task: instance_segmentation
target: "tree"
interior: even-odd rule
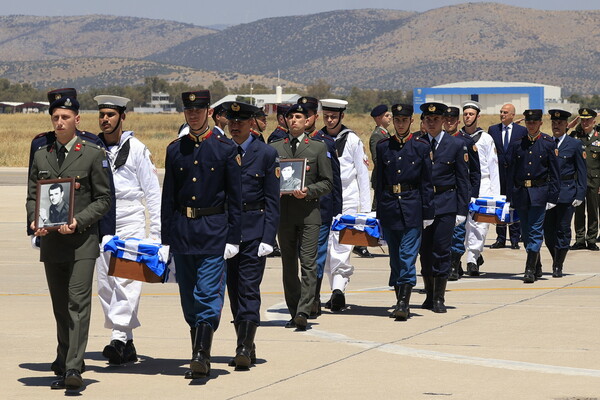
[[[318,99],[323,99],[327,98],[332,97],[331,91],[331,87],[324,79],[320,79],[307,86],[306,93],[309,96],[315,97]]]
[[[213,81],[209,87],[207,88],[210,90],[211,96],[211,103],[215,103],[217,101],[221,99],[228,94],[228,89],[222,81],[218,80],[217,81]]]

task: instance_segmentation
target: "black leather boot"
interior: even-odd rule
[[[412,286],[408,284],[404,284],[399,286],[398,294],[398,298],[396,306],[392,314],[396,320],[405,321],[409,318],[410,314],[410,310],[409,306],[410,298],[412,291]]]
[[[558,278],[562,277],[563,275],[562,271],[564,262],[566,258],[567,253],[569,249],[565,248],[566,249],[557,249],[555,250],[555,254],[553,266],[553,272],[552,276]]]
[[[450,274],[448,278],[449,281],[457,281],[460,277],[459,270],[461,263],[461,259],[462,255],[460,253],[452,252],[451,255],[451,269]]]
[[[250,321],[241,321],[237,331],[237,346],[236,350],[235,363],[236,370],[241,370],[248,369],[250,365],[256,362],[255,346],[254,341],[257,328],[257,325]]]
[[[533,283],[536,279],[535,274],[536,266],[538,261],[539,253],[537,252],[529,251],[527,254],[526,266],[525,267],[524,277],[523,279],[524,283]]]
[[[433,298],[434,282],[434,278],[432,277],[423,277],[424,285],[425,286],[426,298],[421,307],[422,309],[426,309],[430,310],[433,309]]]
[[[196,332],[192,358],[190,364],[193,379],[201,377],[209,376],[210,372],[210,353],[214,331],[210,325],[206,323],[201,323],[196,328]]]
[[[135,347],[133,343],[133,339],[129,339],[126,343],[125,347],[123,351],[123,362],[125,363],[130,362],[134,362],[138,361],[137,352]]]
[[[447,312],[445,304],[445,294],[447,279],[439,277],[434,277],[433,301],[433,313],[445,313]]]
[[[535,267],[535,271],[534,276],[535,274],[536,279],[541,278],[543,274],[542,272],[541,255],[540,257],[538,252],[538,256],[537,261]]]
[[[112,340],[103,350],[102,355],[108,359],[109,364],[119,365],[124,363],[124,351],[126,343],[119,340]]]
[[[194,349],[194,345],[196,333],[196,328],[190,328],[190,335],[191,339],[192,349]],[[192,379],[194,378],[193,373],[191,369],[187,369],[184,375],[185,379]]]

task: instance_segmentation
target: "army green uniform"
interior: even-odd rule
[[[369,142],[369,146],[371,154],[371,158],[373,167],[371,178],[371,184],[373,189],[375,189],[376,183],[376,147],[378,142],[382,140],[391,137],[387,130],[380,126],[376,126],[370,137]],[[376,199],[374,195],[372,209],[376,211]]]
[[[57,327],[58,349],[58,361],[68,369],[81,371],[88,335],[91,307],[92,280],[96,258],[99,256],[98,220],[111,208],[111,194],[107,163],[104,149],[96,145],[77,137],[60,168],[57,161],[56,143],[44,146],[35,152],[28,180],[28,192],[26,206],[29,221],[34,221],[38,180],[75,177],[74,217],[78,223],[74,234],[62,234],[57,231],[52,231],[40,239],[40,261],[44,262],[45,270]]]
[[[333,179],[330,159],[328,158],[326,145],[320,141],[308,138],[306,134],[302,134],[295,155],[291,153],[290,136],[271,143],[278,153],[280,160],[288,158],[307,158],[307,163],[304,186],[308,189],[307,196],[303,199],[298,199],[291,195],[282,195],[280,203],[280,220],[278,232],[279,243],[282,255],[284,292],[287,306],[293,319],[298,313],[310,314],[311,306],[314,300],[317,280],[317,266],[316,262],[318,238],[321,221],[319,198],[332,190],[333,184]],[[301,281],[298,277],[298,256],[301,264]]]
[[[592,130],[591,137],[580,131],[574,136],[584,144],[587,169],[587,188],[585,201],[579,206],[575,208],[575,217],[574,222],[576,235],[575,239],[577,244],[586,245],[595,244],[598,236],[599,210],[599,196],[598,194],[600,186],[600,134],[596,129]],[[587,224],[587,233],[585,220],[586,212],[588,217]]]

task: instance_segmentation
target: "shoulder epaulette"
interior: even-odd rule
[[[428,145],[429,145],[429,142],[426,140],[425,140],[423,136],[415,136],[414,140],[421,143]]]
[[[544,133],[542,133],[542,138],[546,140],[547,141],[552,142],[554,145],[554,139],[548,135]]]
[[[271,144],[276,143],[285,139],[285,137],[281,137],[283,138],[278,138],[274,140],[271,141]]]
[[[178,137],[168,144],[169,147],[170,145],[175,143],[181,141],[182,137]]]
[[[41,138],[49,134],[54,134],[54,131],[46,131],[48,132],[44,132],[37,135],[33,138],[34,140],[37,139]]]

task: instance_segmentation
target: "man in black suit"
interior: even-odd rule
[[[488,132],[494,140],[496,147],[498,158],[501,195],[506,195],[507,186],[506,183],[506,175],[511,161],[508,157],[507,151],[510,144],[517,141],[527,134],[527,129],[513,122],[515,114],[515,107],[511,104],[504,104],[500,111],[500,123],[489,127]],[[520,229],[520,224],[517,222],[509,226],[511,249],[519,249]],[[497,237],[496,242],[489,247],[493,248],[504,248],[506,240],[506,225],[498,224],[496,227]]]

